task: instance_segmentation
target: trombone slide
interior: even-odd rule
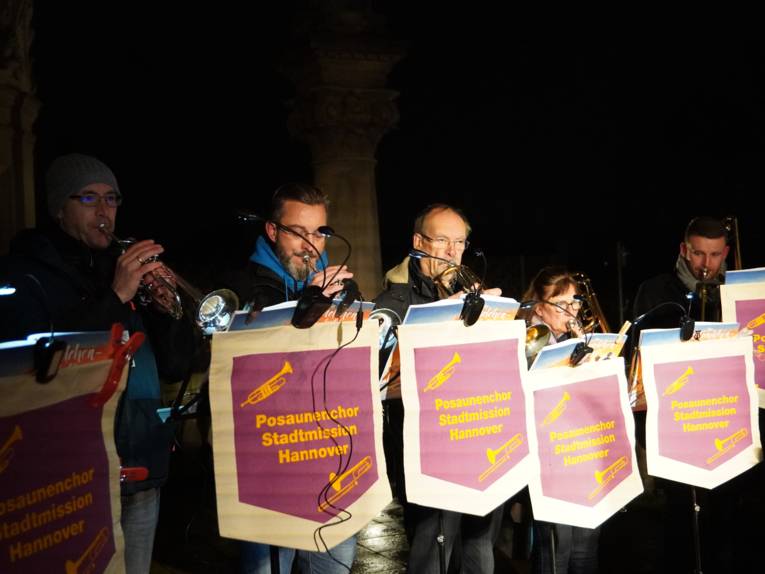
[[[748,434],[748,430],[746,428],[742,428],[722,440],[715,437],[714,443],[717,450],[714,454],[707,459],[707,464],[710,464],[734,448],[736,444],[745,438]]]
[[[489,448],[486,452],[488,460],[492,465],[479,475],[479,483],[484,480],[503,464],[509,460],[511,453],[519,447],[523,441],[521,433],[518,433],[497,449],[495,450]]]
[[[322,500],[318,507],[318,512],[323,512],[350,491],[358,484],[360,477],[367,473],[372,467],[371,456],[366,456],[354,466],[338,477],[334,473],[330,473],[329,478],[331,485],[335,492],[325,500]],[[350,478],[349,482],[344,481]]]

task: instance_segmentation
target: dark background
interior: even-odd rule
[[[557,261],[589,274],[613,325],[621,306],[627,310],[638,282],[651,275],[672,269],[685,223],[694,215],[738,216],[745,268],[765,265],[762,249],[763,153],[765,149],[765,50],[759,36],[723,26],[639,25],[629,29],[613,23],[594,32],[565,22],[555,27],[545,19],[457,4],[453,7],[400,1],[365,3],[386,17],[390,35],[405,44],[407,55],[390,74],[389,87],[399,91],[400,122],[378,145],[377,183],[384,268],[397,264],[410,245],[412,220],[423,205],[441,200],[464,208],[474,227],[473,243],[483,247],[489,259],[488,280],[517,298],[534,272],[543,264]],[[219,271],[245,262],[259,229],[236,224],[231,211],[242,206],[264,213],[273,189],[287,180],[311,180],[310,151],[289,135],[285,124],[294,87],[278,70],[299,2],[276,2],[266,6],[96,4],[35,3],[33,56],[37,90],[42,106],[37,125],[38,184],[53,157],[73,150],[98,156],[114,169],[126,199],[118,217],[118,234],[162,241],[169,264],[208,288]],[[619,303],[617,245],[624,249],[622,299]],[[342,234],[343,221],[330,222]]]

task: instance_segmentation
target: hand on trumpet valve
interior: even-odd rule
[[[112,286],[113,290],[124,304],[134,298],[138,289],[142,282],[145,275],[149,274],[162,267],[162,263],[157,260],[158,255],[164,251],[161,245],[156,244],[153,240],[144,240],[131,245],[117,260]]]
[[[322,271],[320,271],[313,276],[310,282],[311,285],[315,285],[320,287],[324,284],[323,294],[328,297],[332,297],[343,289],[343,280],[352,278],[353,274],[344,266],[333,265],[326,268]],[[325,284],[325,281],[331,281],[331,283]]]

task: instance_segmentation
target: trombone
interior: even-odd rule
[[[156,302],[160,308],[174,319],[179,320],[183,315],[184,310],[181,298],[181,291],[185,293],[194,304],[195,308],[193,316],[195,322],[202,330],[204,334],[211,334],[217,331],[224,331],[228,328],[234,317],[234,313],[239,306],[239,301],[237,295],[229,289],[219,289],[204,295],[186,280],[167,266],[163,264],[153,275],[166,293],[152,291],[151,284],[141,283],[137,296],[140,303],[145,306],[152,302]],[[131,238],[125,239],[118,238],[108,227],[106,223],[101,223],[97,228],[120,247],[124,252],[137,241]]]

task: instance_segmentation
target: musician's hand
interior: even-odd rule
[[[151,272],[146,273],[143,277],[143,283],[152,295],[152,305],[154,309],[160,312],[168,312],[169,309],[176,305],[176,279],[170,270],[163,265]]]
[[[124,304],[133,299],[144,275],[152,272],[162,266],[161,262],[150,260],[164,251],[161,245],[156,244],[153,240],[144,240],[136,243],[127,249],[117,260],[114,276],[111,287]]]
[[[330,298],[343,289],[343,279],[352,278],[354,274],[347,270],[347,266],[336,266],[328,266],[326,269],[315,274],[310,282],[311,285],[322,286],[326,276],[326,281],[332,280],[331,284],[325,285],[323,292],[324,295]]]

